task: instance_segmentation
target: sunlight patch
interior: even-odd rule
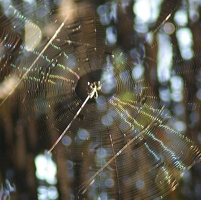
[[[28,51],[32,51],[38,46],[41,41],[42,35],[41,29],[36,25],[30,21],[26,20],[25,23],[25,49]]]

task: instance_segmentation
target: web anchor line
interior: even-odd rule
[[[60,141],[69,129],[74,121],[80,113],[88,101],[88,100],[93,98],[93,96],[96,100],[98,97],[98,91],[101,90],[101,85],[100,81],[96,82],[90,83],[88,81],[88,84],[90,92],[89,90],[88,95],[87,97],[77,112],[74,116],[70,123],[68,125],[56,141],[48,151],[48,153],[49,155],[52,151]]]
[[[65,23],[68,19],[70,15],[69,13],[64,20],[58,28],[54,34],[45,46],[40,53],[33,62],[28,69],[22,76],[21,78],[16,84],[13,88],[7,95],[0,104],[1,107],[4,103],[14,92],[23,80],[23,78],[24,80],[26,76],[27,78],[28,73],[32,70],[34,66],[37,62],[39,59],[47,49],[55,38],[56,38],[59,33],[65,24]],[[9,7],[13,8],[12,6]],[[16,12],[15,8],[14,11]]]
[[[157,125],[156,120],[161,114],[164,109],[164,105],[160,110],[158,114],[150,124],[145,127],[138,135],[134,137],[130,140],[129,139],[128,143],[124,146],[113,156],[96,172],[93,176],[83,183],[79,191],[80,194],[84,194],[87,190],[89,187],[90,186],[94,183],[96,176],[101,172],[111,163],[124,151],[138,138],[141,136],[148,130],[153,126],[154,126],[156,123]]]

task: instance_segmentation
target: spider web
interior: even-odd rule
[[[72,189],[68,194],[80,199],[104,198],[104,194],[109,199],[154,199],[161,198],[177,187],[179,179],[187,169],[200,160],[200,152],[193,142],[182,134],[172,129],[171,116],[156,94],[152,87],[146,79],[135,80],[132,75],[134,64],[133,58],[124,49],[126,44],[111,43],[106,36],[107,26],[100,24],[100,17],[97,13],[98,4],[86,1],[79,1],[54,4],[47,1],[38,3],[35,9],[25,5],[23,13],[23,4],[17,5],[9,5],[5,14],[8,18],[2,19],[2,25],[3,31],[1,36],[2,46],[1,61],[4,65],[1,69],[1,81],[7,85],[9,80],[13,81],[13,88],[3,94],[1,106],[7,101],[17,100],[22,103],[20,112],[31,120],[36,119],[38,133],[41,138],[36,148],[43,149],[49,149],[59,136],[65,129],[79,110],[87,96],[87,83],[95,82],[100,80],[102,84],[102,89],[97,99],[91,99],[83,108],[60,143],[52,150],[55,156],[64,152],[65,157],[74,164],[74,177],[66,177],[70,179],[68,187]],[[177,5],[167,4],[167,5],[152,29],[158,31],[171,15]],[[188,74],[194,72],[190,67],[186,66],[180,71],[176,69],[175,74]],[[32,37],[26,35],[26,27],[37,32]],[[139,44],[139,51],[145,54],[140,45],[147,45],[144,41]],[[146,59],[139,55],[134,59]],[[31,42],[26,41],[26,37],[31,38]],[[149,49],[154,49],[155,43]]]

